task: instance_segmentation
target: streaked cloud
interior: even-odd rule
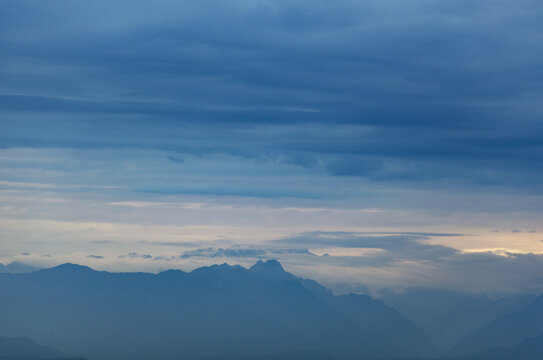
[[[9,262],[23,257],[40,266],[70,260],[110,269],[154,271],[167,266],[189,267],[206,264],[218,257],[246,265],[260,256],[279,257],[289,268],[330,282],[338,289],[343,278],[349,280],[348,288],[411,285],[473,288],[512,291],[535,289],[543,247],[540,236],[543,211],[543,140],[541,66],[543,55],[543,4],[535,0],[503,1],[374,1],[212,0],[208,2],[134,1],[113,6],[108,2],[3,1],[0,25],[0,238],[0,261]]]

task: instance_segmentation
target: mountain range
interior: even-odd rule
[[[37,344],[27,338],[19,337],[0,337],[0,360],[85,360],[80,358],[74,358],[69,356],[49,347]]]
[[[526,306],[518,310],[499,317],[489,322],[469,336],[460,341],[452,350],[452,354],[468,354],[472,353],[483,352],[487,349],[497,348],[514,349],[517,351],[526,351],[530,349],[536,350],[535,344],[539,343],[539,351],[543,350],[543,317],[543,296],[540,296]]]
[[[488,323],[504,315],[520,310],[533,302],[536,296],[528,294],[504,295],[500,297],[483,294],[473,294],[433,289],[411,289],[403,292],[385,292],[379,295],[385,303],[399,311],[411,321],[425,332],[440,353],[447,353],[462,340],[469,336]]]
[[[159,273],[111,273],[73,264],[67,264],[26,273],[0,273],[0,336],[0,360],[16,358],[29,360],[66,357],[62,354],[75,354],[92,360],[129,359],[269,360],[273,359],[296,360],[412,359],[438,357],[443,359],[472,360],[542,359],[543,327],[543,296],[517,296],[499,299],[465,297],[457,294],[448,301],[445,293],[416,292],[384,297],[385,302],[366,295],[335,295],[315,281],[298,277],[285,271],[279,261],[259,261],[250,268],[223,264],[199,268],[189,272],[170,270]],[[452,338],[458,339],[450,352],[439,347],[441,338],[451,343]],[[14,355],[12,349],[30,349]],[[396,304],[401,313],[386,303]],[[48,346],[42,348],[31,341]],[[440,331],[449,337],[436,335]]]
[[[3,290],[0,296],[0,334],[24,336],[62,351],[95,359],[176,359],[180,357],[187,359],[231,353],[260,354],[299,351],[319,351],[342,357],[377,357],[424,354],[428,352],[427,340],[422,332],[398,312],[378,300],[359,295],[335,296],[316,282],[299,278],[287,273],[277,261],[272,260],[265,262],[259,261],[250,269],[224,264],[200,268],[188,273],[178,270],[169,270],[158,274],[140,273],[113,273],[96,271],[84,266],[66,264],[25,274],[0,274],[0,286]]]
[[[16,261],[15,261],[5,265],[1,263],[0,264],[0,273],[27,273],[32,272],[37,270],[37,268],[31,265],[30,265]]]

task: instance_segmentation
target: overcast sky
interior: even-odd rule
[[[0,263],[17,260],[46,267],[68,261],[90,265],[98,269],[159,271],[168,268],[190,269],[201,265],[223,262],[248,265],[260,258],[278,258],[292,273],[313,277],[338,291],[366,291],[417,286],[492,292],[530,292],[543,290],[543,3],[538,0],[401,0],[321,0],[75,1],[17,1],[1,1],[0,22]]]

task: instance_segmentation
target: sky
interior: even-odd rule
[[[543,5],[539,0],[379,0],[322,0],[74,1],[18,1],[1,1],[0,24],[0,263],[19,261],[43,267],[72,262],[112,271],[159,271],[170,268],[190,269],[214,263],[250,265],[260,259],[279,259],[289,272],[316,279],[338,292],[377,292],[383,289],[430,287],[461,291],[503,293],[542,292],[543,280]]]

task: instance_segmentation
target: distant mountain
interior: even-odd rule
[[[514,347],[504,347],[487,349],[476,354],[467,355],[455,357],[431,358],[424,357],[424,358],[407,357],[403,358],[395,358],[394,360],[543,360],[543,335],[537,337],[529,338],[523,341],[518,345]],[[301,352],[278,353],[263,355],[231,354],[227,354],[201,359],[199,360],[346,360],[331,355],[325,352],[321,352],[299,351]],[[367,360],[383,360],[377,358]]]
[[[381,297],[383,301],[398,310],[426,333],[438,349],[442,352],[447,352],[460,341],[486,324],[504,315],[520,309],[526,306],[535,299],[536,295],[515,295],[497,298],[485,295],[472,294],[430,289],[412,289],[404,293],[384,293]]]
[[[523,308],[500,317],[497,319],[488,323],[472,334],[464,339],[455,346],[452,352],[453,355],[480,353],[486,349],[497,348],[513,348],[519,346],[518,351],[531,346],[531,342],[530,338],[540,339],[543,334],[543,295],[542,295]],[[527,343],[522,342],[527,341]]]
[[[56,350],[46,346],[39,345],[28,339],[21,337],[0,337],[0,360],[11,359],[41,359],[68,359],[68,356]]]
[[[523,341],[517,346],[509,348],[500,348],[488,349],[474,355],[470,355],[459,358],[459,360],[539,360],[543,359],[543,335],[537,337],[529,338]]]
[[[294,352],[277,353],[269,354],[254,355],[242,354],[226,354],[210,357],[199,359],[202,360],[341,360],[337,358],[326,352],[310,351],[296,351]]]
[[[87,359],[79,358],[46,358],[30,356],[0,356],[0,360],[85,360]]]
[[[27,273],[32,272],[37,270],[37,268],[33,266],[19,262],[15,261],[7,265],[0,263],[0,273]]]
[[[423,332],[396,310],[386,305],[382,301],[374,299],[368,296],[352,294],[340,296],[336,296],[315,281],[297,277],[285,271],[279,262],[274,260],[270,260],[266,262],[259,261],[249,269],[263,278],[277,280],[290,280],[298,282],[308,289],[318,298],[365,330],[372,333],[376,345],[387,350],[388,354],[398,356],[428,355],[436,353],[433,347],[429,342]]]
[[[159,274],[98,272],[83,266],[68,264],[27,274],[0,274],[0,333],[26,336],[63,351],[97,359],[189,359],[230,354],[270,354],[312,351],[337,357],[358,358],[409,355],[423,350],[425,340],[420,331],[394,310],[380,302],[365,296],[351,295],[344,297],[336,297],[314,281],[301,279],[286,272],[277,261],[256,263],[251,269],[226,264],[200,268],[188,273],[177,270],[169,270]]]

